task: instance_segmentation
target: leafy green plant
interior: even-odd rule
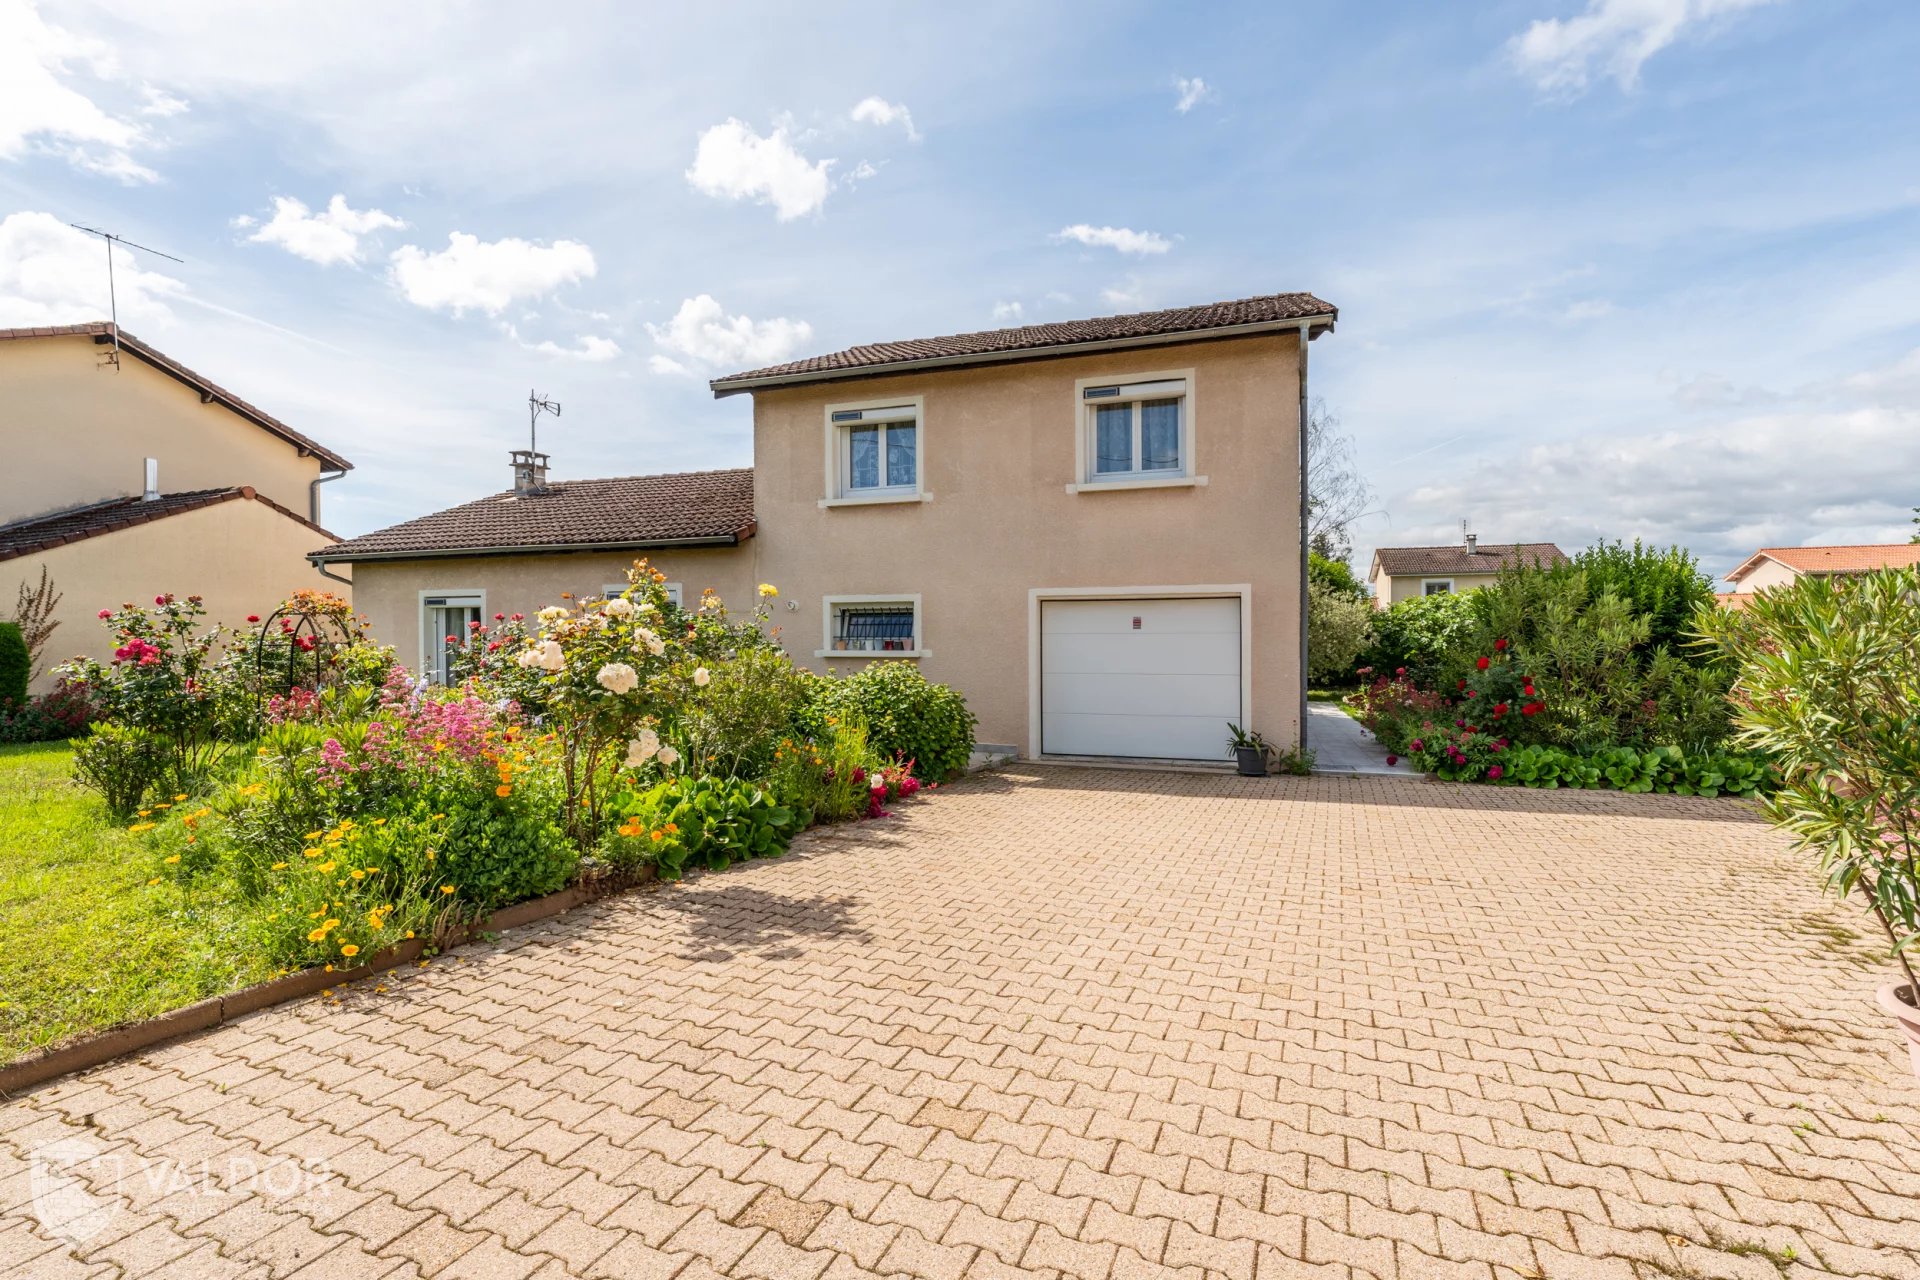
[[[695,771],[729,777],[762,778],[772,764],[774,752],[806,698],[808,677],[779,650],[757,646],[716,661],[710,667],[688,658],[675,666],[660,686],[666,701],[674,708],[664,726]]]
[[[1400,670],[1422,688],[1432,688],[1447,657],[1470,646],[1478,624],[1472,598],[1474,592],[1415,597],[1376,611],[1371,621],[1371,640],[1356,660],[1363,678]]]
[[[718,871],[733,862],[782,854],[805,821],[795,810],[779,803],[765,788],[745,780],[710,777],[677,777],[626,800],[627,816],[601,842],[608,861],[620,867],[651,863],[660,879],[677,880],[689,866]]]
[[[109,723],[95,723],[87,736],[74,744],[73,770],[77,782],[100,795],[113,819],[124,821],[134,816],[146,795],[164,776],[166,762],[147,731],[138,727]]]
[[[1738,741],[1770,754],[1782,780],[1765,805],[1768,816],[1817,857],[1826,888],[1841,898],[1858,893],[1880,923],[1915,995],[1920,993],[1910,955],[1920,943],[1920,569],[1906,567],[1847,578],[1808,574],[1790,586],[1758,593],[1745,610],[1706,618],[1704,632],[1737,667],[1731,695]]]
[[[939,781],[963,772],[972,753],[977,720],[959,693],[944,685],[928,682],[911,660],[876,661],[848,678],[817,677],[811,682],[809,703],[798,718],[803,735],[818,740],[831,736],[831,721],[856,715],[866,726],[871,746],[884,757],[912,762],[917,775]]]
[[[1349,683],[1354,679],[1356,659],[1367,641],[1376,611],[1365,597],[1353,594],[1314,578],[1308,584],[1308,672],[1310,681],[1316,685]]]
[[[1645,546],[1638,538],[1629,546],[1619,541],[1601,541],[1575,554],[1570,569],[1584,574],[1590,596],[1614,595],[1624,601],[1633,615],[1648,619],[1647,649],[1666,648],[1670,653],[1694,661],[1709,661],[1712,657],[1693,646],[1698,611],[1714,607],[1713,583],[1690,553],[1677,546],[1662,548]],[[1544,572],[1568,572],[1568,569],[1549,569]]]
[[[1308,576],[1310,586],[1318,585],[1350,599],[1367,601],[1367,592],[1350,565],[1346,560],[1328,558],[1317,551],[1309,551]]]
[[[29,680],[31,675],[32,660],[22,627],[17,622],[0,622],[0,709],[11,709],[27,704]]]

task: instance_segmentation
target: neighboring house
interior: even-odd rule
[[[165,593],[202,595],[212,619],[240,626],[248,614],[265,614],[295,589],[314,586],[346,594],[348,585],[327,582],[305,558],[318,538],[331,538],[318,520],[318,485],[349,470],[347,460],[123,331],[101,324],[0,330],[0,420],[10,457],[0,476],[0,610],[10,610],[17,583],[37,583],[44,567],[62,598],[44,661],[48,668],[76,654],[109,659],[113,642],[94,616],[101,610]],[[36,691],[51,687],[50,669],[36,678]]]
[[[1757,592],[1791,584],[1803,576],[1858,574],[1884,568],[1920,565],[1920,544],[1901,543],[1761,548],[1726,576],[1734,590],[1716,595],[1723,607],[1742,608]]]
[[[1375,550],[1369,574],[1375,608],[1384,609],[1402,601],[1422,596],[1466,591],[1490,585],[1501,570],[1519,564],[1556,565],[1569,559],[1554,543],[1510,544],[1479,544],[1475,534],[1467,534],[1462,545],[1383,548]]]
[[[648,556],[692,603],[706,586],[745,610],[759,581],[779,586],[776,615],[789,653],[815,670],[847,671],[880,657],[915,660],[929,678],[959,687],[979,717],[982,745],[1034,755],[1222,759],[1228,721],[1256,728],[1280,746],[1300,742],[1303,716],[1300,410],[1306,396],[1307,342],[1334,327],[1336,308],[1308,294],[1284,294],[1174,310],[865,346],[714,380],[715,396],[754,396],[753,470],[545,484],[542,455],[515,454],[516,489],[314,553],[316,563],[354,563],[357,603],[379,634],[432,669],[449,634],[482,615],[531,611],[565,592],[603,592],[635,554]]]

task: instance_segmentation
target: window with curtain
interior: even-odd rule
[[[1187,402],[1185,379],[1171,380],[1084,388],[1081,397],[1087,413],[1089,475],[1084,478],[1093,481],[1182,475],[1186,472],[1184,416]]]
[[[836,651],[861,652],[906,652],[917,650],[915,607],[911,601],[835,605],[830,649]]]
[[[871,409],[833,411],[831,417],[838,435],[838,460],[833,497],[865,497],[910,496],[920,488],[917,409],[912,404]]]

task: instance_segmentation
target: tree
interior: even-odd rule
[[[1367,642],[1374,609],[1367,601],[1314,579],[1309,585],[1308,618],[1308,674],[1311,683],[1345,683],[1352,678],[1356,657]]]
[[[1309,555],[1308,577],[1311,584],[1323,587],[1353,599],[1366,600],[1367,593],[1347,561],[1330,559],[1311,549]]]
[[[1352,551],[1350,524],[1366,512],[1374,493],[1357,468],[1352,437],[1341,431],[1339,419],[1328,409],[1324,401],[1316,398],[1310,403],[1307,425],[1308,493],[1308,539],[1311,550],[1331,561],[1347,561]]]
[[[46,567],[42,565],[38,586],[30,586],[25,580],[19,584],[14,621],[18,623],[28,652],[30,664],[29,678],[37,677],[41,672],[45,646],[59,623],[52,615],[63,597],[55,588]]]

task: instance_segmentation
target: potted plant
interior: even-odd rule
[[[1269,776],[1268,760],[1271,747],[1258,732],[1244,730],[1230,722],[1228,726],[1229,732],[1229,753],[1236,758],[1238,774],[1242,776],[1257,777]]]
[[[1885,984],[1877,1000],[1906,1038],[1914,1072],[1920,1076],[1920,986],[1911,957],[1920,949],[1920,644],[1920,567],[1848,577],[1809,575],[1787,588],[1761,592],[1744,611],[1702,611],[1702,628],[1738,666],[1731,694],[1738,734],[1745,744],[1770,754],[1780,775],[1779,789],[1763,803],[1769,817],[1817,856],[1825,886],[1839,897],[1859,896],[1878,920],[1904,980]]]

